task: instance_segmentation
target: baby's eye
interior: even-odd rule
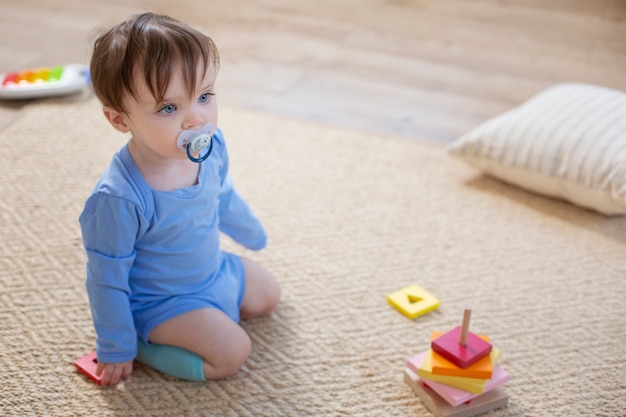
[[[213,93],[207,92],[208,93],[204,93],[199,97],[198,102],[203,103],[205,103],[209,101],[211,95],[215,95]]]
[[[171,114],[175,112],[176,110],[176,106],[172,104],[169,104],[164,106],[157,112],[164,114]]]

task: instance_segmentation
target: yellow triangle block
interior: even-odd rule
[[[397,291],[388,295],[387,298],[388,302],[406,316],[411,319],[427,313],[434,310],[439,307],[440,301],[417,285],[413,285]]]

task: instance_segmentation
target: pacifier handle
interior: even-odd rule
[[[192,142],[187,143],[186,148],[186,153],[189,159],[194,162],[199,163],[204,161],[208,158],[211,153],[213,145],[213,140],[211,135],[210,139],[210,143],[208,151],[202,156],[198,158],[196,158],[191,154],[190,150]]]
[[[188,159],[195,163],[199,163],[205,161],[211,153],[213,145],[213,134],[215,133],[215,129],[212,124],[209,122],[199,129],[191,130],[191,129],[182,131],[177,138],[177,145],[179,149],[187,155]],[[202,152],[209,145],[209,149],[203,155]],[[192,154],[192,151],[200,156],[194,157]]]

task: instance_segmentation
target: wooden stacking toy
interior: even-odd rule
[[[509,381],[509,374],[496,364],[500,351],[491,345],[489,337],[483,335],[479,336],[469,332],[471,310],[467,308],[464,312],[462,325],[446,333],[436,332],[431,333],[431,348],[408,359],[404,375],[405,383],[415,392],[432,414],[438,417],[471,417],[508,405],[508,396],[500,386]]]

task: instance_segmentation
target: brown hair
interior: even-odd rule
[[[181,68],[186,93],[190,98],[195,88],[197,76],[196,72],[199,64],[204,74],[207,65],[212,64],[217,71],[219,67],[219,53],[211,38],[185,24],[167,16],[145,13],[137,15],[115,26],[96,39],[90,65],[90,73],[95,94],[103,104],[121,112],[125,112],[123,101],[128,96],[137,99],[137,92],[132,75],[142,76],[150,92],[158,103],[162,101],[175,69]]]

